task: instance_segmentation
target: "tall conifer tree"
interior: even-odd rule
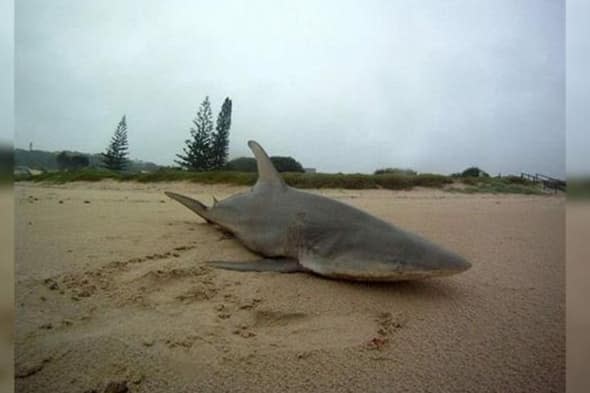
[[[227,97],[224,101],[223,105],[217,119],[216,130],[213,135],[211,147],[211,167],[214,169],[219,169],[224,167],[227,162],[229,143],[229,132],[231,125],[232,101]]]
[[[102,157],[103,165],[110,170],[121,171],[128,165],[128,149],[127,132],[126,115],[124,115],[118,125],[107,149],[105,153],[102,153]]]
[[[190,128],[191,139],[185,140],[186,146],[183,150],[184,154],[177,154],[178,160],[174,161],[185,169],[201,171],[210,169],[211,165],[211,142],[213,126],[212,114],[208,95],[201,104],[197,116],[193,121],[194,127]]]

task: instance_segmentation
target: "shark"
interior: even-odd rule
[[[207,206],[194,198],[167,191],[166,195],[193,211],[207,222],[233,235],[247,248],[260,256],[258,260],[236,261],[207,261],[209,265],[215,268],[247,272],[259,272],[270,271],[282,273],[306,272],[329,278],[356,281],[404,281],[454,275],[468,270],[472,265],[465,258],[425,238],[342,202],[320,195],[307,192],[288,186],[274,166],[264,149],[256,141],[249,141],[248,145],[256,158],[258,175],[257,183],[247,192],[236,194]]]

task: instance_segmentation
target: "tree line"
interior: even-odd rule
[[[185,140],[185,146],[180,153],[176,154],[177,159],[173,161],[183,169],[193,171],[227,170],[247,172],[256,171],[256,159],[248,157],[241,157],[228,162],[229,137],[230,133],[232,112],[232,100],[226,96],[214,123],[211,103],[207,95],[200,105],[189,129],[189,138]],[[99,162],[102,167],[115,171],[122,171],[128,169],[131,165],[127,133],[127,118],[124,114],[116,127],[113,135],[105,151],[99,154]],[[89,166],[88,158],[83,156],[73,156],[63,152],[57,156],[58,167],[62,170],[74,170]],[[301,164],[291,157],[271,156],[271,160],[279,172],[305,172]]]
[[[214,125],[209,97],[207,96],[200,105],[197,115],[192,121],[193,125],[190,129],[190,138],[185,140],[185,146],[182,153],[176,155],[179,159],[174,161],[184,169],[198,171],[215,170],[224,168],[227,163],[229,144],[229,133],[231,126],[232,102],[229,97],[225,98]],[[103,166],[108,169],[116,171],[121,171],[127,168],[129,161],[128,141],[127,136],[127,122],[125,114],[116,127],[114,134],[105,152],[101,154]]]

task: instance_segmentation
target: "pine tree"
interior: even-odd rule
[[[192,139],[185,140],[186,146],[183,150],[184,154],[176,154],[180,160],[174,161],[185,169],[201,171],[211,169],[211,142],[213,127],[212,114],[208,95],[200,106],[197,116],[193,121],[194,127],[191,127],[190,132]]]
[[[213,135],[211,147],[211,161],[212,159],[211,167],[214,169],[219,169],[225,166],[227,162],[229,142],[229,132],[231,125],[232,101],[227,97],[223,104],[217,119],[216,131]]]
[[[127,131],[126,116],[124,115],[118,125],[107,149],[105,153],[102,153],[102,160],[105,167],[111,170],[119,171],[125,169],[128,163],[128,150]]]

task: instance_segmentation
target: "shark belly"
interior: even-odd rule
[[[332,259],[324,257],[308,252],[302,252],[298,259],[301,266],[308,270],[321,276],[337,279],[342,279],[354,281],[365,281],[388,282],[403,281],[445,276],[454,274],[454,271],[444,271],[439,269],[427,270],[407,270],[395,265],[359,259],[351,260],[346,260],[338,258]]]

